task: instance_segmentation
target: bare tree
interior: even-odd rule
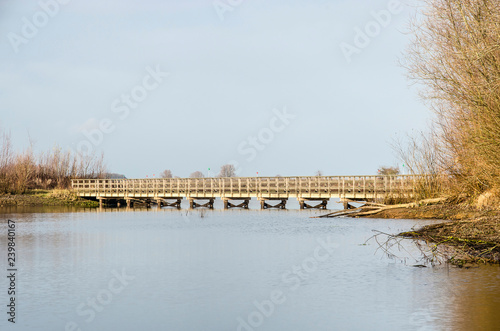
[[[392,176],[401,174],[400,173],[400,171],[398,167],[393,167],[383,166],[379,168],[377,172],[380,175],[392,175]]]
[[[323,174],[321,170],[317,170],[315,174],[315,176],[323,176]]]
[[[36,164],[33,149],[33,142],[30,141],[30,146],[21,154],[17,155],[15,162],[15,193],[23,193],[27,190],[34,179],[34,176],[36,168]]]
[[[218,177],[236,177],[236,170],[233,164],[226,164],[222,166],[218,175]]]
[[[21,153],[17,153],[12,150],[10,134],[3,133],[0,137],[0,192],[11,193],[23,193],[31,189],[39,189],[68,188],[70,185],[70,179],[75,177],[86,178],[101,178],[104,174],[106,170],[103,155],[98,156],[94,154],[83,155],[75,155],[70,152],[63,152],[61,148],[56,146],[50,151],[35,154],[33,141],[30,138],[30,146]]]
[[[1,139],[0,154],[0,190],[3,192],[8,192],[11,185],[12,177],[8,175],[11,171],[13,163],[13,157],[11,137],[10,133],[2,133]]]
[[[200,171],[196,171],[190,174],[190,178],[203,178],[205,177],[203,173]]]
[[[160,174],[160,178],[173,178],[173,176],[171,170],[167,170],[169,169],[165,170]]]
[[[408,70],[411,79],[425,87],[422,94],[436,114],[436,130],[433,138],[438,152],[433,164],[438,166],[440,172],[455,177],[457,190],[472,195],[500,187],[500,111],[500,24],[500,7],[497,0],[422,0],[424,5],[412,26],[414,37],[403,64]]]
[[[2,171],[8,167],[12,162],[12,146],[11,137],[10,133],[2,133],[1,139],[0,156],[0,171]]]

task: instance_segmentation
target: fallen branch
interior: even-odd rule
[[[360,207],[352,209],[340,210],[324,215],[312,217],[310,218],[316,218],[335,217],[339,217],[348,215],[355,214],[359,212],[365,211],[368,209],[373,208],[375,207],[367,207],[361,206],[363,207]]]
[[[313,217],[312,218],[339,217],[345,216],[354,217],[373,215],[377,214],[386,210],[404,208],[413,208],[422,205],[426,205],[435,204],[443,202],[448,198],[443,197],[441,198],[426,199],[415,202],[403,204],[393,205],[386,205],[369,202],[365,202],[363,206],[353,209],[343,210],[337,211],[324,215]]]
[[[342,199],[344,200],[340,200],[336,203],[341,203],[345,202],[352,203],[363,203],[365,207],[367,205],[373,206],[382,207],[388,206],[386,204],[382,204],[373,202],[365,201],[361,201],[361,202],[356,200],[346,199]]]

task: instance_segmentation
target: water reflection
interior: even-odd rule
[[[68,322],[75,322],[83,330],[126,330],[149,329],[190,330],[236,330],[242,321],[246,323],[259,312],[255,305],[272,299],[272,294],[279,290],[286,299],[275,306],[272,314],[263,317],[257,330],[405,329],[414,330],[437,329],[463,330],[478,329],[495,329],[499,323],[495,313],[500,309],[500,269],[496,267],[461,270],[444,265],[436,268],[414,268],[409,256],[406,264],[383,254],[372,241],[362,245],[377,230],[392,234],[433,221],[359,219],[310,219],[318,211],[274,210],[239,210],[113,209],[77,209],[70,212],[63,207],[37,210],[33,209],[12,210],[0,216],[0,231],[5,232],[7,218],[16,219],[20,260],[19,323],[13,328],[0,319],[0,330],[64,330]],[[77,308],[107,289],[115,271],[136,277],[87,323],[86,316],[78,313]],[[315,259],[321,239],[335,244],[327,258]],[[409,240],[398,256],[418,253]],[[6,236],[0,236],[0,247],[6,247]],[[6,278],[0,279],[0,289],[6,289]],[[325,250],[320,250],[318,256],[325,256]]]
[[[500,319],[499,315],[500,309],[500,293],[499,289],[500,279],[500,271],[498,266],[488,266],[477,269],[461,270],[460,273],[455,274],[453,286],[450,286],[450,292],[453,296],[453,300],[450,303],[453,314],[448,322],[451,329],[460,330],[472,330],[476,329],[487,330],[496,330],[500,329]]]

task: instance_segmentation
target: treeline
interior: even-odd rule
[[[6,193],[21,194],[33,189],[40,189],[69,188],[71,184],[70,178],[102,178],[105,174],[105,168],[103,156],[91,155],[75,155],[70,152],[64,152],[61,147],[56,146],[50,151],[42,152],[38,154],[34,151],[33,144],[22,152],[16,152],[13,148],[10,134],[2,133],[0,143],[0,193]]]
[[[424,5],[413,25],[414,38],[408,51],[404,63],[414,81],[424,87],[422,94],[436,115],[434,124],[429,132],[411,140],[410,145],[400,149],[403,160],[414,173],[426,173],[449,181],[441,187],[438,182],[428,182],[437,189],[445,188],[453,195],[476,197],[485,192],[500,193],[500,6],[498,0],[467,1],[459,0],[422,0]]]
[[[231,164],[226,164],[222,166],[221,167],[220,171],[217,177],[236,177],[237,175],[235,166]],[[167,169],[160,173],[160,178],[180,178],[177,176],[173,176],[171,170]],[[189,177],[190,178],[203,178],[206,176],[200,171],[196,171],[192,173],[191,173]]]
[[[235,177],[239,177],[237,173],[238,171],[233,164],[226,164],[221,166],[220,170],[216,177],[220,178]],[[177,176],[173,176],[172,171],[167,169],[160,173],[160,178],[181,178]],[[190,174],[189,178],[206,178],[202,171],[195,171]],[[323,176],[323,171],[317,170],[314,174],[314,176]],[[399,168],[396,173],[386,173],[389,174],[399,174]],[[278,174],[274,177],[283,177]],[[394,168],[386,168],[388,169],[392,169]]]

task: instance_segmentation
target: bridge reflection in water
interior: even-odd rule
[[[131,208],[136,202],[150,206],[153,202],[160,206],[180,208],[182,199],[186,198],[189,202],[190,208],[202,207],[213,208],[214,198],[221,198],[225,209],[234,207],[247,208],[251,198],[256,198],[260,201],[261,209],[278,208],[285,209],[287,200],[295,197],[299,202],[301,209],[308,208],[319,208],[326,209],[328,200],[332,198],[366,201],[381,200],[391,195],[396,196],[412,196],[414,192],[415,182],[423,176],[409,175],[397,176],[317,176],[295,177],[240,177],[218,178],[183,178],[161,179],[72,179],[72,188],[77,195],[84,198],[100,200],[100,207],[105,203],[125,204]],[[347,201],[343,207],[348,207]],[[274,206],[269,202],[275,201]]]

